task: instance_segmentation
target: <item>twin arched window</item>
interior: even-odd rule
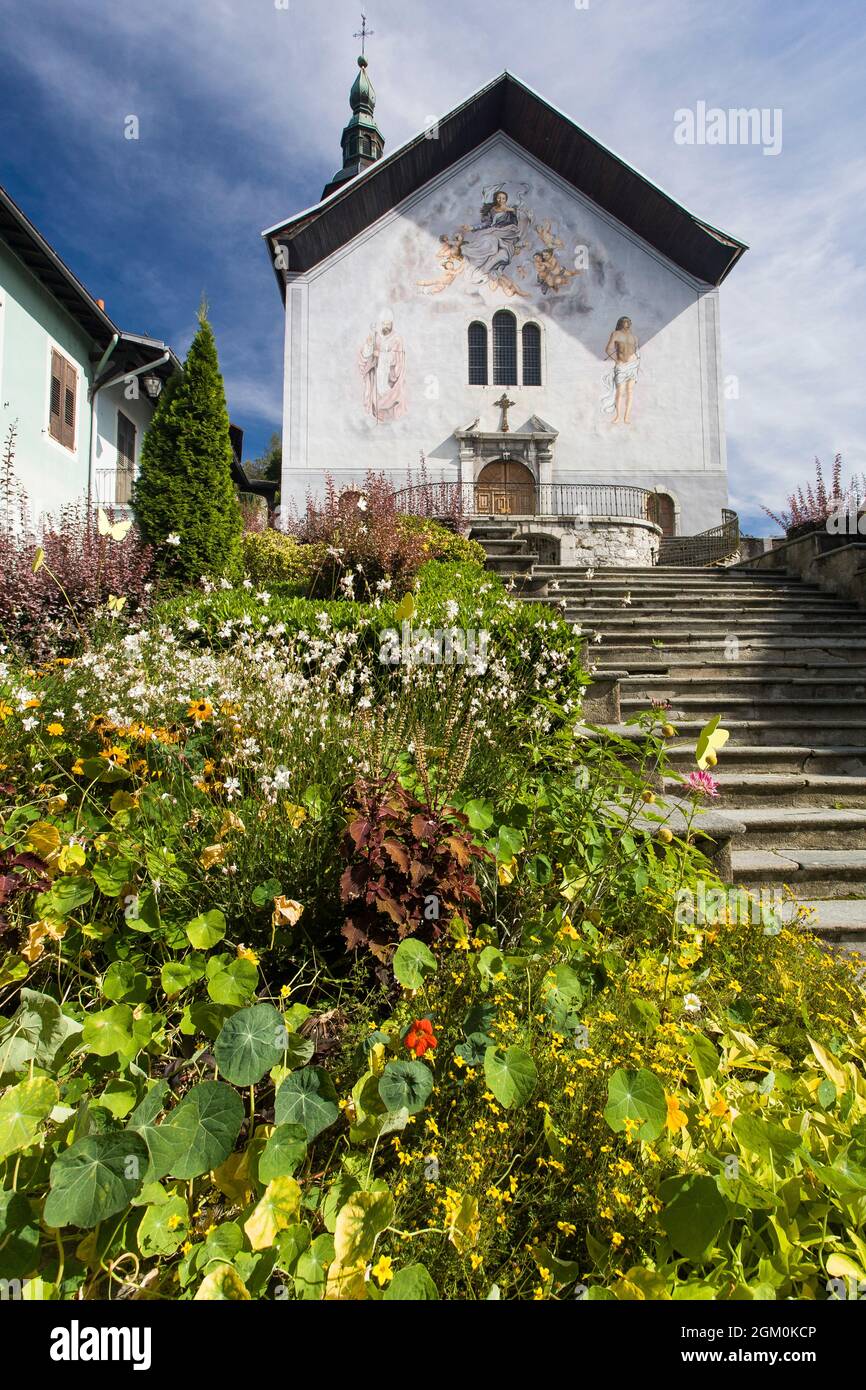
[[[518,351],[517,323],[514,314],[506,310],[500,310],[492,318],[492,384],[505,386],[518,384],[518,356],[520,360],[522,384],[526,386],[540,386],[542,382],[541,353],[541,331],[537,324],[531,323],[524,324],[521,331],[520,355]],[[488,350],[488,332],[485,323],[476,320],[468,326],[468,379],[470,385],[488,385],[490,378],[490,366]]]

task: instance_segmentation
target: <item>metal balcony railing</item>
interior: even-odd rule
[[[115,469],[95,469],[95,500],[98,505],[105,507],[125,508],[130,506],[133,493],[134,469],[119,467]]]
[[[398,490],[396,496],[397,509],[405,514],[455,519],[485,516],[514,516],[574,517],[583,519],[626,518],[658,522],[658,498],[654,492],[639,487],[615,484],[578,484],[560,483],[544,484],[476,481],[460,483],[456,482],[424,483]]]

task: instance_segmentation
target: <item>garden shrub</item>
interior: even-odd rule
[[[188,353],[182,374],[168,379],[142,444],[140,471],[134,484],[133,507],[144,536],[155,548],[159,569],[164,575],[181,582],[197,581],[202,575],[232,575],[239,569],[242,526],[241,512],[231,473],[233,457],[224,389],[213,332],[202,307],[199,312],[199,326]]]
[[[153,574],[153,553],[133,525],[120,541],[111,534],[100,534],[96,513],[88,511],[85,501],[64,507],[56,517],[47,517],[38,529],[30,515],[27,498],[16,479],[14,469],[14,426],[7,436],[0,476],[0,641],[37,660],[68,653],[81,645],[105,616],[109,596],[122,597],[127,613],[143,615],[150,600]],[[105,519],[124,528],[121,517],[111,510]]]
[[[308,595],[316,577],[327,560],[326,547],[322,542],[302,544],[293,536],[271,528],[260,531],[247,531],[243,538],[243,571],[257,584],[287,586],[284,592],[294,591],[301,596]]]

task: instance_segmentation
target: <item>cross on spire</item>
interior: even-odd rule
[[[366,38],[373,35],[375,32],[367,28],[366,16],[362,13],[362,28],[352,36],[356,38],[361,38],[362,42],[362,56],[365,56],[365,48]]]

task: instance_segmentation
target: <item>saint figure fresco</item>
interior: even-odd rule
[[[406,414],[408,407],[405,378],[406,361],[403,339],[394,332],[393,313],[383,309],[360,350],[358,363],[363,382],[365,412],[381,424],[397,420]]]
[[[613,414],[612,423],[630,424],[634,387],[638,377],[640,362],[639,344],[630,318],[621,316],[610,336],[605,351],[605,357],[613,363],[612,369],[603,378],[605,393],[602,402],[602,407],[606,414]]]

